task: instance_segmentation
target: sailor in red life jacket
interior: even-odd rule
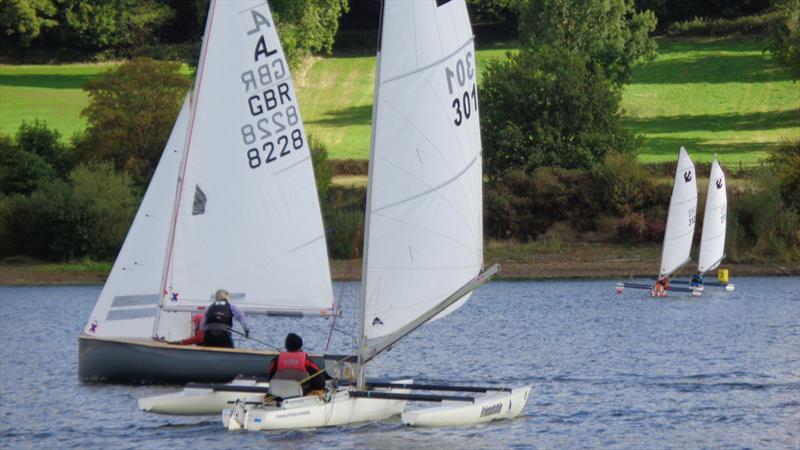
[[[280,353],[271,360],[268,375],[268,379],[287,379],[300,381],[320,371],[320,368],[308,357],[307,353],[302,351],[303,342],[301,337],[293,333],[289,333],[286,338],[285,343],[286,351]],[[321,394],[325,387],[325,380],[331,378],[324,372],[312,378],[308,382],[303,385],[304,391],[307,394],[311,392]]]
[[[204,333],[201,327],[201,323],[203,319],[204,315],[199,313],[192,315],[192,335],[188,338],[178,341],[168,341],[167,344],[184,345],[202,345],[204,338]]]

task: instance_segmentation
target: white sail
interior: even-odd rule
[[[697,193],[695,167],[685,149],[681,147],[670,203],[665,233],[659,277],[668,276],[689,261],[696,219]]]
[[[724,247],[726,230],[727,200],[725,175],[715,157],[712,163],[708,187],[698,262],[698,269],[701,274],[718,267],[724,256]]]
[[[247,311],[323,314],[332,312],[333,300],[326,245],[309,149],[288,65],[281,47],[269,7],[264,0],[211,1],[195,89],[194,104],[186,146],[182,183],[177,201],[174,234],[168,250],[165,278],[165,309],[179,310],[207,304],[214,291],[223,287],[232,293],[232,301]]]
[[[405,327],[478,275],[483,263],[482,221],[481,152],[477,90],[477,75],[473,38],[464,0],[413,1],[389,0],[384,3],[378,57],[367,202],[364,267],[362,277],[362,326],[367,350],[374,350],[397,338]],[[452,311],[467,300],[467,294],[446,312]]]
[[[83,332],[89,335],[111,337],[151,337],[160,297],[164,255],[166,251],[176,185],[190,113],[190,101],[187,95],[153,176],[121,249]],[[189,323],[186,319],[187,332]]]

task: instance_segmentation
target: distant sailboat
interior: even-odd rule
[[[618,293],[623,292],[625,287],[650,290],[653,296],[666,296],[667,290],[692,292],[696,296],[696,292],[690,289],[669,287],[668,283],[670,277],[689,262],[696,221],[697,195],[695,166],[685,149],[681,146],[672,190],[663,245],[661,262],[657,280],[655,285],[649,285],[633,283],[618,283],[616,289]]]
[[[107,281],[79,339],[79,377],[84,380],[227,381],[238,374],[263,375],[272,351],[167,345],[159,340],[177,340],[190,335],[191,313],[204,311],[214,291],[222,287],[232,292],[232,301],[248,314],[325,316],[335,314],[325,238],[309,149],[288,65],[265,1],[211,1],[193,95],[184,102],[165,150]]]
[[[693,287],[701,289],[705,286],[723,287],[730,291],[734,290],[734,284],[728,283],[727,271],[721,272],[718,282],[704,282],[702,277],[708,272],[717,268],[725,257],[724,249],[727,219],[727,200],[725,175],[715,156],[712,163],[708,187],[700,246],[697,273],[693,275],[691,281],[675,280],[674,284],[689,284]]]

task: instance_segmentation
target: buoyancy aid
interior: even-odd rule
[[[306,368],[307,353],[303,352],[281,352],[278,356],[276,372],[274,378],[279,379],[286,379],[299,381],[307,377],[309,374]]]
[[[233,314],[230,306],[227,301],[216,301],[210,306],[206,312],[206,331],[214,335],[218,336],[223,333],[227,333],[233,322]]]

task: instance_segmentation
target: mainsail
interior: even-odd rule
[[[696,219],[697,193],[695,167],[685,149],[681,147],[670,203],[664,240],[659,278],[670,275],[682,266],[689,260]]]
[[[477,72],[473,39],[465,2],[461,0],[413,1],[389,0],[384,2],[378,54],[366,218],[365,249],[362,277],[362,354],[373,355],[405,333],[423,315],[478,275],[483,265],[481,151],[477,89]],[[446,312],[459,307],[469,297],[467,293]]]
[[[164,256],[166,252],[177,177],[183,151],[190,113],[190,99],[187,95],[153,176],[121,249],[85,328],[83,333],[94,336],[150,338],[153,334],[153,327],[158,311]],[[189,321],[185,320],[184,334],[188,334]]]
[[[724,246],[726,230],[727,200],[725,175],[715,157],[712,163],[705,209],[698,263],[699,272],[704,273],[717,267],[724,257]]]
[[[246,311],[298,314],[328,314],[332,312],[333,300],[326,245],[310,153],[288,64],[280,44],[269,7],[264,0],[212,1],[195,86],[194,102],[187,139],[172,234],[167,252],[162,301],[165,310],[188,310],[207,304],[215,289],[224,288],[232,293],[232,301]]]

